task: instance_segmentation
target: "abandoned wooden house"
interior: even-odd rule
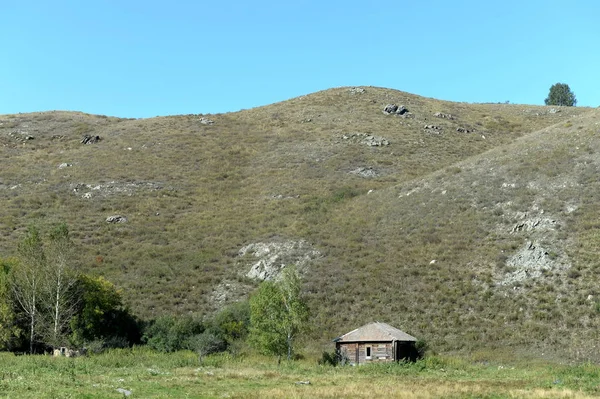
[[[336,350],[340,355],[343,362],[354,365],[378,362],[389,362],[403,360],[416,360],[417,355],[417,351],[415,347],[416,338],[400,330],[385,323],[379,322],[374,322],[363,326],[339,337],[333,340],[336,344]]]

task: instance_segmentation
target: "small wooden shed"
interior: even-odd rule
[[[335,339],[336,349],[341,356],[343,361],[353,365],[380,362],[389,362],[403,360],[415,360],[417,356],[417,352],[415,346],[416,338],[394,327],[382,322],[373,322],[345,334]]]

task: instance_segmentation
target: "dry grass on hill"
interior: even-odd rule
[[[254,109],[220,115],[189,115],[132,120],[65,112],[54,112],[0,116],[0,155],[3,159],[0,177],[0,248],[4,257],[13,254],[26,225],[33,222],[45,226],[66,220],[78,247],[78,262],[85,271],[103,274],[123,288],[129,305],[144,318],[168,312],[210,312],[220,305],[214,293],[226,286],[231,299],[244,296],[256,283],[246,278],[247,260],[239,257],[238,250],[249,243],[305,240],[322,255],[310,264],[304,283],[313,316],[311,336],[326,345],[328,339],[372,320],[386,321],[427,340],[442,350],[512,345],[529,350],[560,351],[574,357],[598,357],[592,343],[598,330],[597,247],[598,137],[600,118],[597,110],[500,104],[470,104],[445,102],[387,89],[364,87],[364,92],[341,87]],[[407,106],[411,116],[383,115],[382,110],[389,103]],[[390,145],[373,147],[360,143],[367,134],[387,139]],[[126,224],[107,224],[106,217],[119,213],[129,218]],[[86,145],[79,143],[83,134],[101,136],[99,143]],[[437,112],[453,115],[452,119],[434,117]],[[202,124],[201,117],[212,119],[215,124]],[[424,129],[429,124],[441,129]]]

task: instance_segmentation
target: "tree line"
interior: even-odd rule
[[[18,247],[16,258],[0,259],[0,350],[24,351],[32,354],[64,346],[82,346],[87,343],[100,342],[115,346],[126,346],[140,341],[139,322],[123,304],[121,293],[112,283],[100,276],[91,276],[80,273],[73,261],[73,245],[66,224],[58,224],[50,232],[44,240],[37,226],[30,226]]]
[[[124,305],[121,294],[114,284],[102,277],[83,274],[74,262],[74,247],[67,225],[63,223],[54,226],[48,234],[43,235],[36,226],[30,226],[18,246],[17,257],[0,259],[0,349],[17,352],[40,353],[61,347],[85,347],[95,350],[144,344],[164,353],[190,348],[201,358],[211,353],[223,351],[237,352],[247,344],[266,354],[293,359],[297,336],[305,329],[308,318],[308,309],[302,296],[300,276],[294,267],[285,268],[279,280],[262,282],[248,300],[234,303],[207,317],[196,315],[179,316],[165,315],[152,320],[140,320]]]

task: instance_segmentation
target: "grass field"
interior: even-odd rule
[[[600,367],[588,364],[576,365],[564,365],[534,361],[489,361],[481,354],[467,358],[449,357],[430,357],[413,364],[396,364],[344,367],[319,366],[314,358],[278,365],[274,359],[253,356],[233,358],[227,356],[207,357],[200,365],[196,355],[190,352],[159,354],[140,347],[129,350],[115,350],[104,354],[81,358],[54,358],[47,356],[16,356],[6,353],[0,354],[0,398],[123,398],[125,390],[130,392],[129,398],[395,398],[590,398],[600,395]]]

